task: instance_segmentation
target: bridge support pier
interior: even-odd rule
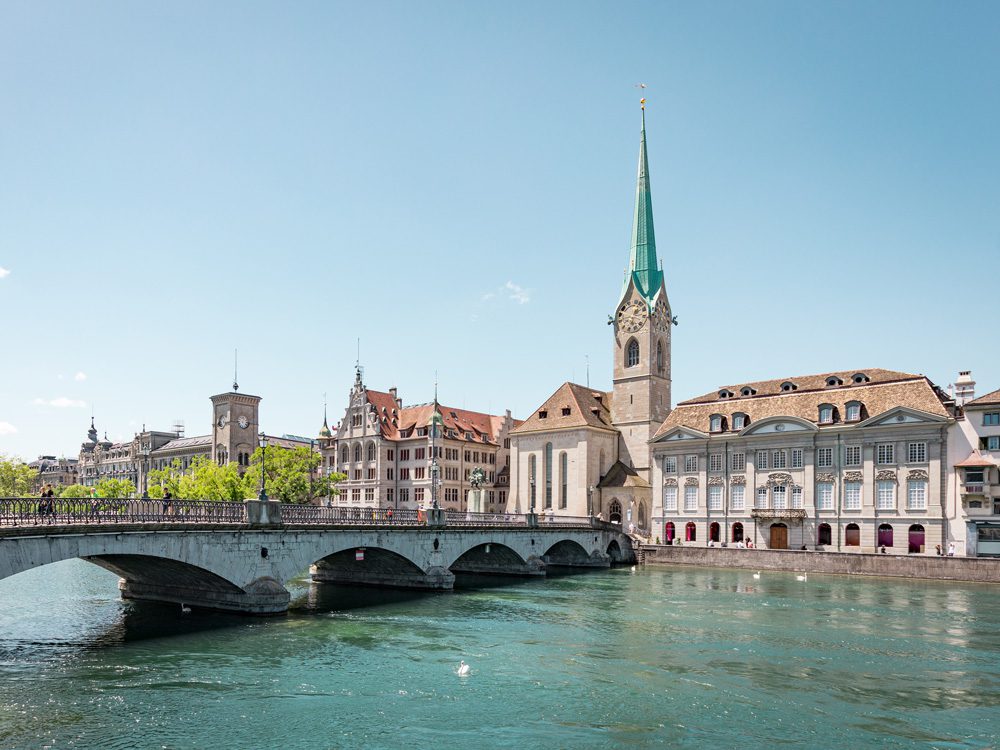
[[[453,573],[463,574],[490,575],[513,577],[544,577],[546,573],[546,564],[541,558],[533,557],[523,564],[514,564],[507,560],[492,564],[482,559],[467,560],[454,564],[451,569]]]
[[[587,558],[578,557],[545,556],[545,562],[547,566],[570,568],[601,569],[611,567],[611,557],[594,552]]]
[[[192,607],[257,615],[274,615],[287,613],[291,595],[281,583],[272,578],[264,577],[256,580],[243,590],[213,590],[198,586],[166,585],[159,583],[147,583],[120,579],[119,588],[123,599],[127,599],[184,604]]]

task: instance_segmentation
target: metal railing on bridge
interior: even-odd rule
[[[50,499],[28,498],[0,498],[0,529],[53,526],[105,526],[111,524],[131,524],[201,525],[210,524],[241,525],[250,523],[248,506],[259,501],[216,501],[173,499],[168,503],[158,499],[55,498]],[[269,502],[271,517],[284,525],[418,527],[424,526],[483,527],[531,527],[568,526],[620,530],[620,526],[586,516],[535,515],[515,513],[483,513],[449,510],[440,511],[348,506],[317,506]]]

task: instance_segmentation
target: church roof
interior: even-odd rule
[[[966,409],[971,406],[987,406],[1000,405],[1000,389],[998,389],[968,402],[964,405]]]
[[[610,409],[612,394],[570,382],[566,382],[561,386],[527,419],[512,432],[520,433],[589,427],[614,429],[611,423]]]
[[[651,485],[644,479],[633,469],[620,461],[616,461],[598,484],[598,488],[627,487],[643,487],[647,488]]]
[[[818,425],[820,405],[829,404],[839,409],[842,422],[847,402],[858,401],[863,406],[862,419],[872,418],[893,408],[905,407],[944,417],[950,416],[944,402],[944,395],[925,376],[881,369],[871,369],[792,377],[727,386],[677,405],[654,435],[654,439],[675,427],[683,426],[709,433],[711,416],[717,414],[730,417],[737,412],[747,415],[750,424],[769,417],[782,416],[797,417]],[[856,374],[868,379],[855,383]],[[831,381],[839,384],[827,385]]]

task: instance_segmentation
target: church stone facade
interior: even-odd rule
[[[512,493],[507,506],[510,511],[573,516],[595,515],[644,530],[649,530],[651,509],[649,441],[670,412],[671,387],[670,374],[671,331],[674,320],[656,251],[643,110],[638,171],[629,263],[626,278],[609,323],[613,328],[613,388],[609,393],[568,382],[562,385],[511,434]]]

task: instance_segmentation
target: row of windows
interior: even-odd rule
[[[803,509],[803,487],[778,485],[757,488],[754,509]],[[906,510],[927,510],[927,482],[923,480],[911,480],[907,483]],[[881,481],[876,483],[876,510],[896,510],[896,482]],[[844,482],[843,510],[862,510],[862,482]],[[827,482],[816,483],[816,510],[834,510],[834,484]],[[721,485],[708,486],[706,509],[720,511],[724,509],[723,489]],[[744,485],[731,485],[729,509],[733,511],[745,511],[746,493]],[[699,507],[699,487],[686,485],[683,489],[683,511],[697,511]],[[663,511],[678,511],[678,487],[666,486],[663,492]]]
[[[758,470],[795,468],[803,468],[804,449],[772,449],[756,451],[755,465]],[[912,442],[907,444],[907,455],[908,463],[927,463],[927,442]],[[895,443],[884,443],[876,445],[876,463],[883,465],[895,465]],[[844,449],[844,466],[862,466],[862,445],[846,445]],[[833,467],[833,448],[816,448],[816,466],[823,468]],[[744,452],[737,451],[730,454],[730,470],[741,471],[746,468],[746,457]],[[674,474],[678,473],[678,456],[664,456],[663,461],[663,473]],[[694,454],[684,456],[684,473],[694,473],[698,471],[699,456]],[[709,472],[721,472],[723,468],[723,453],[709,454]],[[1000,435],[996,441],[1000,450]]]
[[[925,536],[925,527],[920,524],[913,524],[908,527],[907,544],[909,554],[924,552]],[[891,524],[883,523],[878,526],[876,544],[880,547],[894,547],[894,530]],[[855,523],[849,523],[844,528],[844,546],[860,546],[860,526]],[[817,545],[826,546],[832,545],[832,526],[827,523],[820,523],[817,528]],[[744,527],[742,523],[734,522],[731,529],[731,542],[738,543],[744,541]],[[684,527],[686,542],[697,542],[697,528],[695,522],[687,522]],[[671,520],[664,523],[664,537],[668,543],[673,543],[676,538],[676,526]],[[712,522],[709,526],[709,541],[720,542],[721,536],[721,528],[719,522]],[[780,523],[774,523],[771,528],[786,526]]]
[[[543,454],[544,462],[544,508],[550,510],[553,506],[553,443],[546,443]],[[560,467],[560,479],[558,505],[559,509],[565,509],[567,505],[568,491],[568,454],[563,450],[559,455]],[[534,509],[536,502],[536,454],[530,454],[528,462],[529,500],[530,507]]]

